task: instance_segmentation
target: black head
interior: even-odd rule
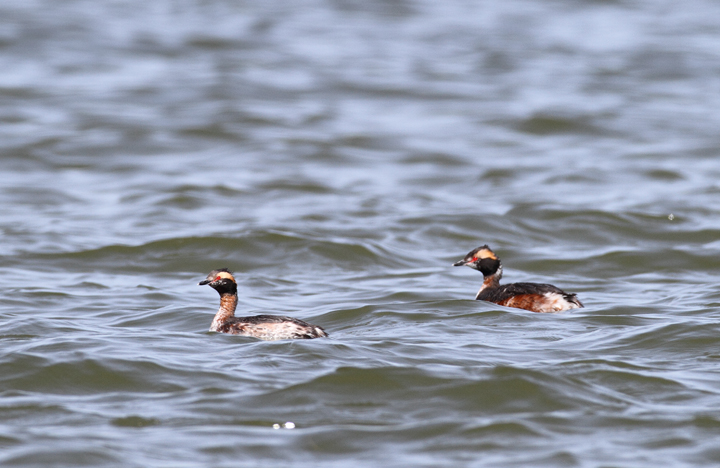
[[[221,294],[231,293],[232,294],[237,292],[237,286],[234,275],[226,268],[211,271],[207,276],[206,279],[198,283],[200,285],[209,285]]]
[[[466,255],[463,260],[454,263],[453,266],[466,266],[478,270],[485,276],[489,276],[495,274],[500,269],[501,265],[500,261],[494,252],[490,249],[488,245],[484,245],[473,250]]]

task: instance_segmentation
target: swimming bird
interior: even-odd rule
[[[483,284],[476,296],[475,300],[482,300],[505,306],[523,309],[535,312],[555,312],[584,307],[575,294],[568,293],[550,284],[530,283],[513,283],[505,285],[500,285],[500,281],[503,271],[500,260],[497,256],[486,244],[469,252],[462,260],[455,262],[453,266],[467,266],[481,272],[484,276]]]
[[[235,311],[238,303],[237,284],[233,275],[228,269],[224,268],[211,271],[204,280],[197,284],[202,285],[209,285],[220,294],[220,306],[210,326],[210,331],[254,337],[263,340],[304,339],[309,339],[329,336],[321,327],[309,324],[301,320],[286,316],[262,315],[243,317],[235,317]]]

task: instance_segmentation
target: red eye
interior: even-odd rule
[[[218,281],[222,278],[220,276],[217,276],[214,281]]]

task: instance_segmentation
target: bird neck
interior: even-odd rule
[[[488,275],[484,275],[483,283],[476,297],[477,298],[484,290],[496,288],[500,286],[500,280],[502,277],[502,265],[493,273]]]
[[[217,331],[221,325],[234,316],[238,301],[238,297],[236,293],[225,293],[221,294],[220,307],[213,320],[210,330],[213,331]]]
[[[500,284],[501,275],[498,275],[497,273],[495,274],[484,277],[483,284],[483,289],[487,288],[498,287]]]

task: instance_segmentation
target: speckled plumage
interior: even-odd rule
[[[223,333],[234,334],[249,336],[265,340],[300,339],[309,339],[328,336],[321,327],[311,325],[301,320],[285,316],[263,315],[258,316],[238,317],[231,317],[222,323],[216,328],[211,330]]]

